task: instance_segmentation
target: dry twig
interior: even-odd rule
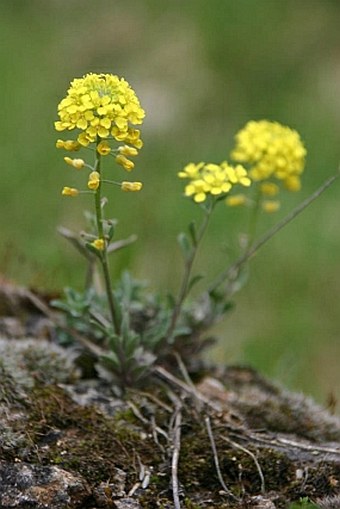
[[[174,421],[173,440],[173,451],[171,465],[172,486],[173,498],[175,509],[181,509],[179,494],[178,469],[178,465],[180,452],[181,440],[181,426],[182,418],[181,407],[177,407]]]
[[[229,496],[235,500],[239,500],[238,499],[228,488],[225,483],[220,469],[218,456],[215,442],[212,430],[209,416],[205,416],[205,422],[213,454],[215,466],[218,478],[223,489]]]
[[[235,448],[236,448],[241,450],[250,456],[253,460],[258,471],[261,483],[261,492],[265,494],[265,481],[263,473],[257,458],[256,457],[252,452],[239,444],[224,436],[221,436],[221,439],[225,441]]]

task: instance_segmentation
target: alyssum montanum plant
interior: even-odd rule
[[[278,196],[282,188],[292,191],[300,191],[302,174],[305,164],[306,150],[297,132],[278,123],[265,120],[248,122],[236,135],[230,162],[212,163],[189,163],[177,175],[186,182],[184,194],[201,208],[203,217],[199,227],[192,221],[186,233],[181,233],[178,238],[184,261],[184,271],[177,295],[164,297],[147,293],[143,285],[124,272],[114,289],[111,283],[108,255],[134,241],[134,237],[122,240],[114,240],[116,220],[105,217],[108,200],[103,194],[104,188],[112,184],[125,192],[139,192],[142,188],[142,182],[122,180],[114,163],[128,173],[135,167],[133,160],[143,145],[138,127],[142,124],[145,114],[135,93],[125,79],[109,74],[90,74],[72,81],[65,97],[58,106],[59,119],[55,124],[56,131],[77,133],[72,139],[58,139],[55,146],[70,153],[84,152],[84,157],[63,157],[70,167],[87,173],[87,185],[85,189],[64,186],[62,195],[73,197],[86,193],[92,197],[94,213],[85,213],[90,229],[78,235],[64,228],[60,230],[88,260],[89,269],[85,291],[79,292],[69,288],[65,289],[65,299],[54,304],[66,313],[68,338],[83,338],[97,352],[102,369],[113,377],[113,383],[123,391],[127,386],[135,385],[150,374],[155,363],[164,364],[174,355],[180,356],[190,371],[190,363],[206,344],[204,332],[230,308],[230,300],[234,291],[242,285],[244,270],[250,257],[269,239],[329,186],[336,177],[329,179],[323,186],[260,239],[254,240],[259,211],[274,212],[280,208]],[[200,245],[215,207],[220,203],[229,206],[249,206],[252,219],[238,259],[231,266],[223,268],[200,296],[190,303],[187,298],[194,285],[203,278],[200,274],[192,274],[193,265]],[[97,262],[101,265],[105,292],[96,284],[95,269]]]

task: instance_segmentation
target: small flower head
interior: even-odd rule
[[[234,167],[225,162],[219,165],[211,163],[206,164],[202,162],[198,164],[190,163],[178,174],[179,177],[188,179],[189,181],[185,188],[185,195],[193,198],[196,203],[200,203],[206,200],[208,195],[219,196],[228,193],[236,183],[244,186],[248,186],[252,183],[247,175],[247,171],[240,165]]]
[[[96,239],[92,242],[91,243],[92,246],[99,251],[103,251],[105,248],[105,240],[103,238],[100,238]]]
[[[141,190],[143,186],[144,185],[140,182],[133,182],[123,181],[121,184],[121,188],[123,191],[130,192],[137,192]]]
[[[75,168],[76,169],[82,169],[85,165],[85,161],[82,159],[73,159],[69,157],[64,157],[64,161],[69,165]]]
[[[273,177],[283,182],[288,190],[292,181],[291,190],[299,188],[300,182],[300,176],[304,170],[306,150],[297,132],[276,122],[272,122],[265,120],[248,122],[244,128],[237,133],[236,138],[236,145],[232,153],[233,159],[242,163],[247,163],[251,166],[249,172],[251,178],[256,181],[262,181]],[[290,180],[294,177],[293,181]]]
[[[55,124],[56,131],[60,131],[77,129],[81,131],[78,137],[78,142],[84,146],[95,141],[97,137],[105,139],[111,136],[118,141],[125,141],[138,148],[142,144],[138,131],[132,126],[142,124],[145,114],[135,93],[126,80],[110,74],[97,74],[89,73],[81,78],[77,78],[72,81],[65,97],[58,106],[59,119]]]
[[[78,195],[79,194],[79,190],[75,188],[68,187],[64,187],[62,190],[62,195],[65,196],[69,196],[74,197]]]
[[[93,190],[97,190],[100,184],[100,176],[99,172],[95,171],[94,171],[89,174],[89,177],[87,185],[89,189]]]
[[[131,171],[134,167],[135,166],[134,162],[126,158],[125,155],[119,154],[116,158],[116,162],[120,165],[127,171]]]

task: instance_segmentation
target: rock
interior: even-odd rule
[[[82,379],[74,361],[74,350],[62,348],[44,339],[26,338],[16,339],[0,338],[0,507],[24,509],[150,509],[174,507],[173,482],[174,435],[177,436],[179,498],[183,507],[205,509],[285,509],[293,501],[308,497],[327,509],[339,507],[340,447],[340,421],[302,396],[293,394],[267,381],[250,368],[230,367],[220,370],[212,370],[194,387],[162,368],[157,370],[151,383],[141,391],[128,391],[125,400],[117,398],[111,385],[100,378]],[[178,410],[182,414],[180,440],[175,431]],[[207,418],[210,423],[210,437],[207,426]]]
[[[86,482],[81,476],[73,474],[55,466],[42,466],[32,465],[25,463],[12,463],[0,461],[0,505],[2,509],[8,509],[12,508],[23,509],[29,507],[37,509],[65,509],[66,507],[70,509],[83,507],[83,504],[88,497],[90,492]]]

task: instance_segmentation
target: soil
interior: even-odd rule
[[[173,370],[158,365],[148,383],[138,390],[128,390],[123,399],[117,395],[112,384],[98,375],[99,371],[80,369],[77,360],[83,355],[80,347],[64,348],[56,344],[54,327],[27,290],[16,288],[2,281],[0,296],[0,508],[62,509],[66,508],[169,509],[247,508],[268,509],[288,508],[294,502],[300,507],[312,507],[307,501],[313,502],[322,508],[340,507],[340,420],[301,395],[291,393],[267,380],[250,367],[202,367],[190,375],[176,365]]]

